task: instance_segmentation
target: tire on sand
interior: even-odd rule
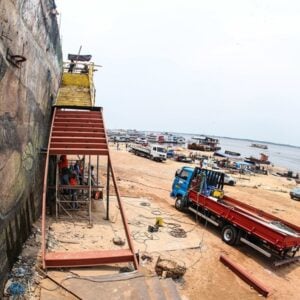
[[[222,240],[226,243],[230,245],[235,245],[237,241],[238,232],[236,228],[233,226],[231,225],[227,225],[223,227],[222,232]]]
[[[184,211],[184,202],[182,196],[177,196],[175,202],[175,208],[180,211]]]

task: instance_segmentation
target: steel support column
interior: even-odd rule
[[[109,201],[110,185],[110,161],[108,157],[107,160],[107,178],[106,195],[106,220],[109,220]]]

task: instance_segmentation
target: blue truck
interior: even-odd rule
[[[188,207],[188,194],[191,187],[195,185],[197,180],[199,181],[200,177],[202,178],[201,186],[198,187],[199,191],[201,188],[201,194],[208,196],[214,193],[219,193],[223,190],[225,174],[213,170],[203,169],[196,167],[196,168],[185,166],[176,171],[175,178],[172,186],[171,197],[175,198],[175,207],[179,210],[183,210]]]
[[[216,171],[195,167],[184,166],[176,172],[172,187],[171,195],[175,200],[175,208],[181,211],[190,211],[221,230],[222,240],[229,245],[235,245],[242,243],[251,247],[267,257],[279,258],[279,261],[275,262],[277,266],[294,261],[300,260],[300,256],[295,256],[296,252],[300,249],[300,227],[288,222],[268,213],[225,195],[223,191],[224,181],[224,173]]]

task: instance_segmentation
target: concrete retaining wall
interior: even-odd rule
[[[10,267],[20,252],[22,245],[30,232],[31,224],[40,214],[42,188],[44,172],[45,155],[40,153],[40,149],[47,146],[52,102],[57,92],[61,75],[62,55],[56,15],[51,12],[54,5],[53,0],[6,0],[0,2],[0,259],[0,285],[1,288]],[[19,64],[18,60],[27,59]]]

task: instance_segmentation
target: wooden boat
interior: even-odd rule
[[[260,144],[254,143],[250,145],[252,146],[250,147],[253,147],[263,149],[268,149],[268,146],[264,144]]]

